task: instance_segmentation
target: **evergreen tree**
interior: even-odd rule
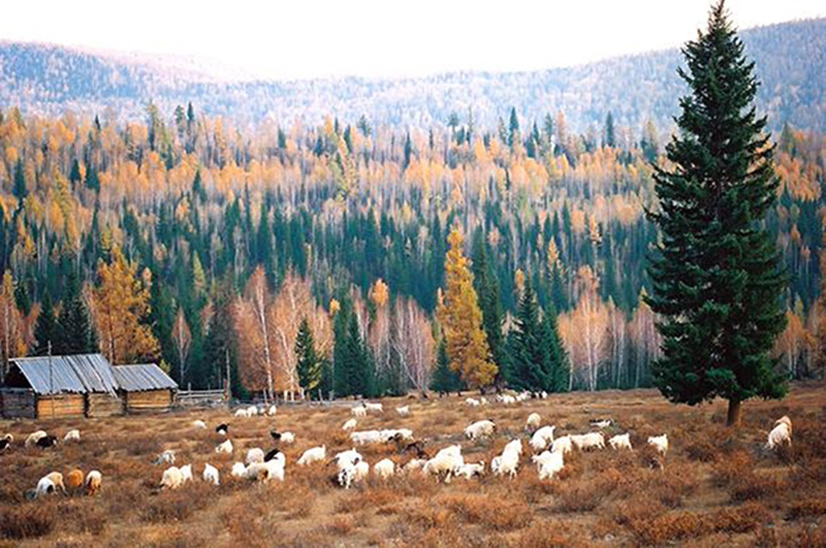
[[[312,331],[306,318],[303,318],[300,324],[295,344],[296,366],[300,386],[305,392],[305,398],[307,392],[310,392],[317,387],[321,379],[321,361],[316,352]]]
[[[505,339],[502,328],[504,316],[498,281],[488,261],[485,240],[483,231],[479,228],[474,235],[472,255],[473,260],[472,265],[474,287],[479,297],[479,302],[483,316],[483,325],[492,360],[498,369],[495,381],[497,385],[501,385],[507,366],[507,353],[505,347]]]
[[[57,332],[52,344],[52,355],[65,355],[94,353],[99,352],[97,333],[89,315],[89,311],[82,294],[80,282],[74,272],[70,272],[66,282],[61,310],[57,320]]]
[[[210,318],[204,345],[204,368],[212,380],[226,382],[227,368],[227,362],[229,362],[230,389],[230,396],[245,400],[249,395],[240,380],[232,321],[233,317],[233,302],[234,294],[231,276],[227,275],[218,283],[214,293],[213,305],[214,311]]]
[[[610,110],[606,116],[605,127],[605,132],[604,145],[612,148],[616,146],[614,123],[613,116]]]
[[[24,168],[22,159],[19,157],[15,165],[14,174],[14,178],[13,193],[15,197],[17,197],[20,203],[26,198],[27,192]]]
[[[541,321],[539,315],[539,307],[529,280],[526,280],[522,296],[520,300],[515,329],[511,338],[511,363],[509,384],[517,389],[537,392],[550,389],[552,384],[552,374],[548,344],[549,338],[544,331],[545,326]]]
[[[655,183],[661,211],[649,214],[662,230],[662,242],[649,267],[654,293],[647,300],[653,310],[664,317],[658,328],[663,337],[663,357],[652,366],[656,384],[669,400],[693,405],[718,396],[729,400],[728,425],[739,425],[741,402],[754,397],[781,398],[787,390],[770,354],[776,336],[784,329],[785,319],[781,299],[786,283],[773,237],[759,225],[774,202],[779,181],[773,173],[772,159],[773,149],[763,131],[767,119],[756,117],[752,103],[759,85],[753,75],[754,65],[744,57],[743,45],[734,31],[721,0],[711,11],[707,29],[682,49],[689,68],[677,72],[689,85],[691,94],[680,101],[682,111],[677,120],[680,131],[667,146],[668,159],[675,167],[670,171],[655,166]]]
[[[564,345],[558,331],[556,310],[551,306],[544,314],[541,328],[543,339],[543,347],[547,349],[550,367],[550,376],[548,390],[554,392],[565,392],[569,389],[570,363]]]
[[[458,374],[450,368],[449,359],[447,353],[447,348],[444,339],[440,341],[436,363],[431,377],[430,388],[440,394],[448,394],[451,392],[458,392],[460,389],[460,380]]]
[[[34,331],[35,339],[35,345],[32,349],[31,354],[37,356],[48,355],[49,343],[53,344],[58,334],[58,325],[54,314],[54,310],[51,297],[47,290],[41,302],[41,309],[38,315]]]

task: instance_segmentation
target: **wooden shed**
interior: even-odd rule
[[[121,394],[126,412],[131,413],[169,411],[172,405],[178,386],[168,375],[155,364],[137,364],[133,365],[122,365],[113,367],[113,372]]]
[[[106,359],[99,354],[65,356],[13,358],[3,387],[0,391],[3,417],[51,418],[81,416],[100,417],[122,414],[123,410],[112,368]]]

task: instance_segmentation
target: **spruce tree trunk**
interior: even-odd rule
[[[727,426],[739,427],[741,420],[741,401],[732,399],[729,402],[727,418]]]

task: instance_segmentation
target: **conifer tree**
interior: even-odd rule
[[[301,320],[295,344],[296,368],[300,386],[306,393],[311,391],[316,388],[321,380],[322,373],[321,368],[322,363],[317,354],[311,328],[306,317]]]
[[[88,308],[82,294],[80,282],[72,271],[67,278],[61,310],[57,320],[57,331],[52,344],[52,352],[56,355],[66,355],[92,353],[99,352],[97,333],[91,320]]]
[[[504,380],[504,374],[507,368],[507,353],[505,347],[506,343],[502,328],[504,318],[498,281],[488,261],[484,234],[481,229],[474,234],[472,255],[473,259],[472,268],[474,284],[478,297],[483,316],[483,324],[492,360],[498,369],[496,379],[497,384]]]
[[[649,267],[655,293],[646,302],[664,318],[658,328],[663,337],[663,357],[652,366],[656,384],[669,400],[693,405],[718,396],[728,400],[728,425],[739,425],[741,403],[753,397],[780,398],[786,393],[785,383],[769,353],[777,336],[786,324],[781,301],[786,282],[773,239],[760,224],[774,202],[779,181],[773,173],[772,159],[773,149],[763,131],[767,120],[756,116],[753,104],[758,84],[753,74],[754,64],[746,59],[742,42],[736,35],[721,0],[711,10],[707,29],[683,49],[689,72],[677,69],[690,88],[690,94],[680,100],[682,112],[677,119],[679,131],[666,148],[672,170],[655,166],[655,181],[660,210],[649,215],[659,225],[663,239]]]
[[[556,310],[551,306],[545,311],[541,327],[543,338],[543,346],[547,349],[549,358],[550,368],[550,376],[548,390],[554,392],[564,392],[568,390],[569,386],[569,377],[571,373],[569,359],[563,343],[558,331]]]
[[[36,356],[40,356],[47,355],[50,341],[53,345],[57,334],[58,325],[54,314],[54,310],[50,294],[46,292],[41,303],[41,309],[38,315],[34,331],[35,339],[35,345],[31,353]]]
[[[509,384],[518,389],[536,391],[551,389],[552,375],[550,359],[550,349],[547,345],[549,338],[544,331],[545,327],[539,316],[539,307],[529,280],[526,279],[519,306],[515,329],[511,338],[511,364]]]
[[[460,380],[458,374],[451,369],[444,338],[442,338],[439,345],[436,363],[431,377],[430,388],[440,394],[450,394],[448,393],[460,390]]]
[[[489,350],[482,324],[483,316],[478,304],[476,292],[473,287],[473,276],[469,268],[468,260],[462,253],[463,238],[458,228],[454,228],[448,238],[450,247],[445,259],[446,287],[438,313],[444,332],[451,369],[460,372],[462,380],[471,388],[485,387],[493,381],[497,371],[497,366],[489,361]]]

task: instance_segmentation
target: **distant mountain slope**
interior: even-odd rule
[[[110,106],[119,117],[134,118],[144,116],[146,102],[151,98],[168,114],[177,105],[192,101],[199,111],[230,116],[241,122],[272,118],[287,124],[298,118],[315,124],[329,113],[351,121],[365,113],[372,122],[406,126],[425,126],[435,122],[444,123],[452,111],[465,120],[470,106],[478,123],[491,126],[513,106],[527,120],[541,119],[547,112],[563,111],[571,128],[584,132],[589,124],[601,124],[610,109],[617,123],[638,131],[648,117],[661,127],[669,126],[683,88],[675,72],[681,58],[677,49],[616,58],[580,66],[532,72],[508,73],[466,72],[411,79],[330,78],[301,81],[226,81],[196,71],[179,70],[174,64],[95,54],[54,46],[0,42],[0,109],[17,106],[28,112],[59,114],[68,108],[81,113],[102,112]],[[769,113],[771,126],[776,129],[787,121],[798,127],[826,131],[826,18],[766,26],[741,32],[749,55],[755,60],[758,77],[763,83],[759,93],[759,108]]]

